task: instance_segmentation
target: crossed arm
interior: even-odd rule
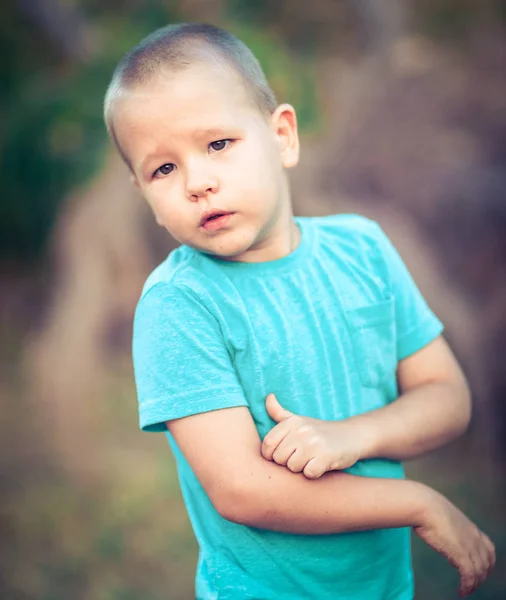
[[[471,407],[469,388],[460,368],[444,338],[439,337],[423,349],[400,362],[397,373],[401,395],[391,404],[375,410],[340,421],[326,421],[298,416],[284,409],[273,395],[269,395],[266,403],[269,414],[278,424],[265,437],[262,444],[262,457],[286,466],[294,472],[303,472],[308,478],[317,478],[327,471],[348,468],[360,459],[381,458],[401,460],[417,456],[447,443],[463,433],[470,421]]]
[[[363,458],[382,457],[400,460],[411,458],[440,447],[458,437],[467,429],[471,416],[471,403],[469,389],[465,378],[452,352],[443,337],[439,337],[422,349],[399,363],[397,374],[398,384],[401,394],[397,400],[386,406],[371,412],[349,419],[350,423],[363,430],[362,437],[365,440]]]
[[[397,375],[402,395],[388,406],[342,421],[324,421],[297,416],[284,409],[275,400],[267,403],[268,412],[278,423],[261,442],[249,412],[245,406],[208,412],[168,422],[167,426],[218,510],[232,520],[251,520],[251,525],[302,533],[329,533],[337,531],[416,525],[416,514],[423,509],[419,500],[426,492],[423,485],[413,482],[362,478],[339,472],[328,473],[320,482],[309,482],[303,477],[292,476],[303,469],[279,469],[278,465],[286,465],[294,442],[318,455],[311,443],[320,435],[319,450],[332,464],[318,472],[317,478],[327,471],[338,471],[361,459],[378,457],[396,459],[412,457],[443,445],[464,431],[470,419],[470,400],[467,384],[458,364],[444,339],[440,336],[420,351],[400,362]],[[385,514],[380,516],[374,499],[377,494],[385,508]],[[338,452],[347,457],[349,464],[335,465]],[[335,511],[336,522],[327,507],[331,504]],[[289,432],[296,441],[289,444]],[[285,519],[290,523],[284,528]],[[366,509],[370,504],[371,514]]]
[[[335,469],[312,482],[301,473],[293,472],[271,460],[265,460],[268,449],[263,445],[247,407],[238,407],[199,414],[168,422],[168,427],[218,512],[226,519],[248,526],[299,534],[323,534],[408,526],[459,569],[461,576],[461,594],[468,594],[486,577],[495,560],[493,547],[489,539],[442,495],[415,481],[358,477]],[[400,388],[413,387],[389,406],[349,420],[368,433],[359,436],[371,440],[363,455],[403,458],[437,447],[463,431],[469,420],[469,396],[464,377],[446,344],[439,338],[423,350],[404,361],[399,370]],[[273,430],[285,427],[292,417],[290,412]]]

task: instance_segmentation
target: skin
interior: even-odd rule
[[[273,394],[267,396],[266,407],[272,419],[278,423],[265,437],[262,444],[262,454],[264,458],[285,466],[294,472],[303,472],[305,476],[314,479],[331,470],[348,468],[361,459],[380,457],[397,460],[403,460],[418,456],[448,443],[464,432],[469,423],[471,411],[470,393],[466,380],[454,356],[444,338],[440,336],[422,349],[399,363],[397,373],[398,383],[401,394],[395,402],[378,409],[341,421],[326,421],[295,415],[281,406]]]
[[[203,65],[196,66],[171,76],[162,77],[147,86],[124,93],[116,102],[114,110],[114,127],[119,142],[130,163],[133,180],[150,206],[158,223],[169,231],[176,240],[204,252],[229,260],[252,262],[272,260],[284,256],[294,249],[299,241],[299,231],[294,222],[285,170],[298,163],[299,147],[295,110],[289,105],[280,105],[272,115],[265,116],[246,97],[242,88],[228,71]],[[235,212],[226,228],[210,233],[199,226],[202,214],[209,208]]]
[[[332,471],[313,481],[261,457],[261,442],[250,412],[245,406],[198,414],[167,422],[167,426],[219,514],[224,518],[242,525],[276,531],[300,534],[324,534],[383,528],[409,526],[430,546],[444,557],[460,572],[460,584],[459,593],[464,596],[472,592],[489,574],[495,563],[495,552],[492,542],[464,514],[439,493],[415,481],[359,477],[340,471]]]
[[[496,561],[493,544],[464,514],[434,490],[414,481],[362,478],[338,471],[362,458],[373,456],[405,458],[437,447],[463,432],[469,420],[470,406],[467,385],[453,355],[442,338],[400,363],[397,375],[402,395],[391,405],[337,424],[292,415],[271,396],[267,400],[267,410],[277,424],[262,443],[247,407],[211,411],[168,422],[167,426],[218,512],[226,519],[249,526],[300,534],[324,534],[380,528],[408,526],[460,571],[460,595],[470,594],[488,574]],[[151,207],[158,223],[180,242],[224,260],[251,262],[270,261],[287,255],[298,245],[300,233],[294,221],[285,170],[298,164],[299,150],[296,116],[292,106],[281,104],[272,115],[264,115],[250,100],[231,72],[212,63],[198,63],[179,73],[164,72],[148,85],[123,92],[115,101],[112,122],[119,143],[128,160],[134,182]],[[212,208],[234,213],[221,230],[209,232],[199,225],[203,213]]]

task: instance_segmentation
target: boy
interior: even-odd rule
[[[355,215],[294,219],[285,170],[297,165],[299,150],[295,110],[287,104],[278,105],[254,56],[236,37],[210,25],[184,24],[159,29],[124,57],[114,73],[105,101],[105,118],[109,132],[158,222],[182,244],[148,278],[135,313],[133,352],[142,430],[166,432],[176,458],[183,494],[200,548],[195,594],[202,599],[285,599],[396,600],[414,597],[409,544],[409,527],[460,570],[460,594],[469,594],[486,576],[495,562],[492,542],[443,496],[419,483],[405,480],[400,460],[438,447],[465,431],[471,412],[466,380],[441,335],[442,325],[425,303],[396,251],[376,223]]]

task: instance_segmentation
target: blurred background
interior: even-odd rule
[[[496,542],[500,564],[506,552],[506,40],[506,4],[498,0],[256,0],[4,0],[0,7],[0,274],[0,347],[2,359],[0,441],[1,504],[0,595],[1,600],[184,600],[192,598],[197,549],[180,495],[173,460],[164,436],[139,432],[130,350],[133,312],[145,277],[176,244],[158,227],[130,184],[126,170],[110,147],[101,118],[102,98],[113,68],[123,53],[154,29],[173,21],[198,20],[225,26],[249,44],[262,63],[280,101],[292,102],[298,111],[302,133],[302,161],[292,176],[294,208],[302,216],[354,211],[378,220],[400,251],[432,308],[446,325],[446,336],[468,375],[474,394],[474,420],[465,437],[447,448],[407,465],[408,474],[437,488],[468,513]],[[413,545],[418,599],[448,600],[456,597],[457,575],[444,561],[415,538]],[[483,600],[506,599],[505,562],[474,597]]]

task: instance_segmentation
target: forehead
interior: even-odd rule
[[[116,101],[114,111],[114,128],[120,143],[128,146],[128,138],[147,136],[155,139],[169,134],[173,138],[194,136],[203,131],[243,125],[250,120],[258,118],[260,111],[256,107],[235,74],[226,69],[200,65],[182,71],[163,73],[151,82],[122,93]]]

